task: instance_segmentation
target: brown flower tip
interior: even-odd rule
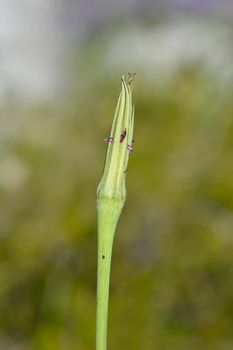
[[[123,74],[122,77],[122,82],[123,80],[126,84],[130,85],[133,81],[136,74],[137,73],[125,73],[127,74]]]

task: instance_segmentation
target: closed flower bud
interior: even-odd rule
[[[108,147],[102,180],[97,190],[97,198],[114,199],[124,201],[126,197],[125,176],[125,171],[127,167],[129,157],[129,153],[133,150],[131,146],[133,139],[134,111],[130,84],[133,80],[134,74],[129,73],[122,76],[122,86],[114,117],[111,131],[109,137],[104,140],[108,142]]]

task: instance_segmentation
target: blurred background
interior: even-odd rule
[[[109,320],[109,349],[146,350],[231,350],[233,346],[233,101],[233,2],[229,0],[126,0],[122,1],[58,0],[2,0],[0,14],[0,279],[0,350],[90,350],[95,348],[96,246],[95,190],[101,178],[106,147],[102,139],[108,134],[120,89],[120,77],[123,72],[137,72],[133,88],[136,106],[135,129],[135,151],[131,155],[127,179],[128,197],[115,239],[112,265]]]

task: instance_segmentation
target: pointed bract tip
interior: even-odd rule
[[[121,78],[122,82],[124,82],[129,85],[132,83],[136,74],[137,73],[126,73],[124,74],[123,74]]]

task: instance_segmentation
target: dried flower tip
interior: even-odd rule
[[[136,74],[137,73],[126,73],[128,74],[124,74],[122,77],[122,81],[124,81],[128,84],[130,85],[131,82],[133,82],[134,78]]]

